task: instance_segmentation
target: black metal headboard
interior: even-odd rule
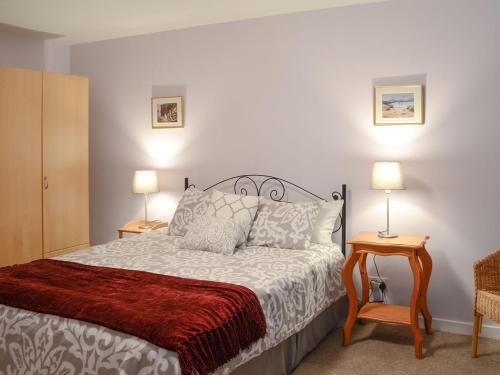
[[[263,196],[263,192],[268,194],[271,200],[277,201],[281,201],[285,198],[287,186],[302,193],[306,193],[309,197],[327,201],[324,198],[287,180],[273,176],[257,174],[248,174],[246,175],[239,175],[224,179],[209,186],[202,190],[206,191],[230,181],[233,183],[233,189],[235,194],[248,195],[249,193],[247,187],[250,186],[257,196]],[[340,218],[340,225],[333,230],[332,234],[341,231],[341,248],[344,255],[346,250],[346,211],[347,189],[346,184],[342,184],[341,192],[335,191],[331,193],[332,199],[337,200],[342,199],[344,202]],[[196,185],[189,183],[189,179],[185,177],[185,189],[192,187]]]

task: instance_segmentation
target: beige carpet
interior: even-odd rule
[[[420,360],[415,359],[412,336],[408,327],[393,325],[369,323],[363,326],[356,324],[353,330],[352,344],[346,348],[341,345],[342,335],[341,330],[337,330],[329,335],[313,352],[308,355],[293,373],[293,375],[368,374],[431,374],[435,375],[448,374],[495,374],[500,375],[500,341],[480,338],[479,345],[479,357],[475,359],[470,358],[470,348],[471,340],[470,336],[460,335],[436,331],[430,336],[424,334],[424,358]]]

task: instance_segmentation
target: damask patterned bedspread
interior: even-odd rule
[[[321,312],[346,293],[340,276],[343,259],[339,246],[314,245],[310,250],[294,250],[254,247],[238,250],[235,255],[229,256],[207,252],[183,249],[183,238],[168,236],[163,228],[146,234],[93,247],[60,257],[58,259],[93,265],[140,270],[189,278],[227,282],[246,286],[255,292],[263,308],[267,325],[267,334],[215,372],[219,375],[229,374],[232,370],[301,330]],[[158,347],[136,337],[85,322],[22,310],[0,304],[0,374],[5,375],[42,373],[47,375],[112,374],[144,375],[149,374],[180,375],[180,367],[176,353]]]

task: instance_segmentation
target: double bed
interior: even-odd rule
[[[60,260],[90,265],[143,271],[192,279],[224,282],[243,286],[254,292],[262,307],[267,327],[265,335],[215,371],[216,374],[276,374],[289,373],[300,361],[332,329],[342,323],[346,309],[345,292],[341,277],[341,269],[344,259],[342,246],[333,243],[329,245],[312,244],[306,249],[283,249],[259,246],[250,246],[240,249],[230,256],[204,251],[185,249],[183,237],[169,235],[167,227],[137,236],[110,242],[56,258]],[[137,337],[87,322],[0,305],[0,374],[44,373],[49,374],[182,374],[176,352],[161,348]],[[340,227],[345,234],[345,204]],[[271,198],[281,198],[270,189]],[[272,178],[282,185],[288,181]]]

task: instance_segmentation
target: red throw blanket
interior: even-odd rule
[[[183,374],[209,374],[265,334],[266,326],[264,315],[257,296],[246,287],[225,283],[195,280],[130,270],[91,266],[70,262],[47,259],[0,269],[0,303],[8,306],[90,322],[142,338],[160,347],[177,352]]]

